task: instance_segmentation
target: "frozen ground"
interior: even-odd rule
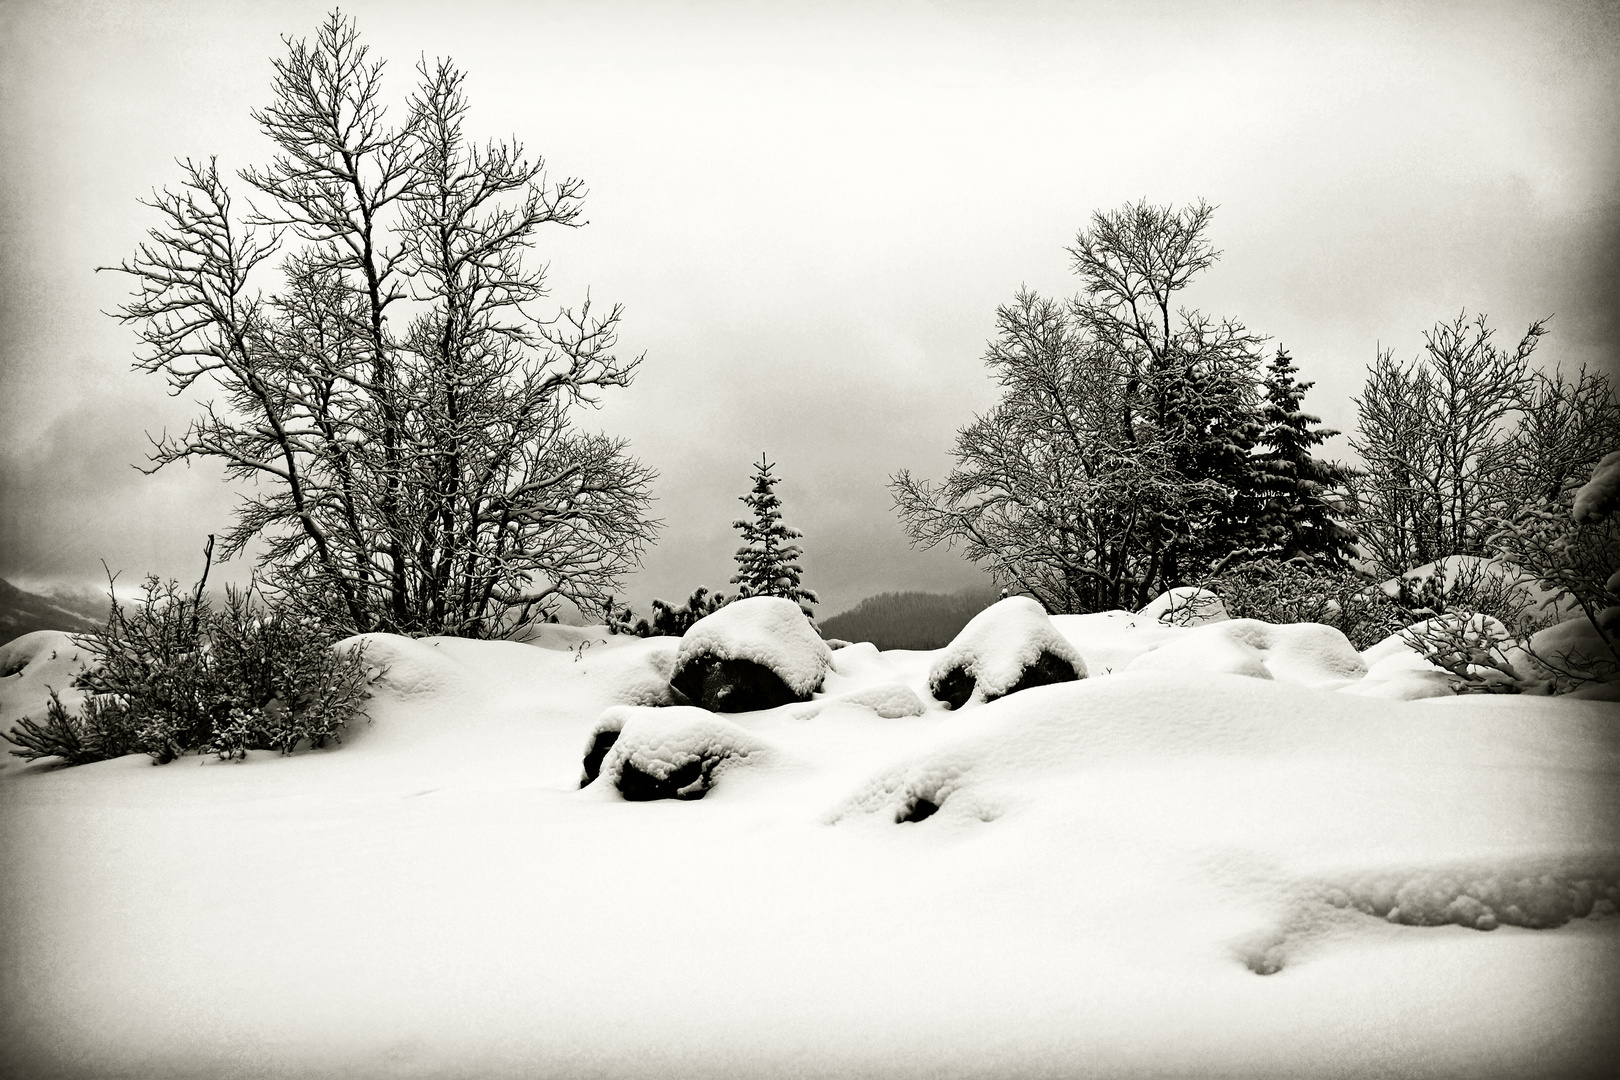
[[[1412,696],[1433,686],[1387,649],[1367,662],[1311,630],[1249,623],[1178,628],[1115,612],[1052,619],[1091,675],[947,713],[926,695],[934,654],[842,648],[813,702],[721,718],[660,705],[679,642],[556,629],[531,644],[376,638],[371,655],[387,667],[365,723],[334,750],[232,764],[192,757],[158,768],[141,756],[60,771],[12,760],[0,772],[0,1075],[24,1077],[1505,1077],[1614,1076],[1620,1041],[1620,705],[1510,696],[1392,700],[1345,690]],[[624,730],[618,759],[655,762],[696,747],[724,748],[702,801],[624,802],[604,779],[580,790],[581,758],[599,722]],[[39,641],[26,666],[0,681],[0,723],[71,665]]]

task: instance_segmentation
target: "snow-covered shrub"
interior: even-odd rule
[[[639,637],[667,636],[680,637],[700,619],[720,609],[734,599],[718,592],[710,595],[706,587],[698,587],[684,605],[677,607],[659,598],[652,599],[653,615],[652,620],[636,619],[629,608],[616,609],[611,600],[607,606],[609,632],[616,634],[632,634]]]
[[[1358,649],[1366,649],[1413,620],[1404,616],[1400,606],[1356,572],[1305,559],[1282,560],[1266,558],[1246,561],[1229,566],[1206,585],[1224,601],[1227,614],[1233,619],[1256,619],[1275,624],[1318,623],[1339,629]]]
[[[1130,662],[1126,670],[1210,671],[1276,680],[1295,685],[1335,688],[1366,676],[1367,664],[1340,631],[1325,625],[1312,623],[1278,624],[1239,618],[1199,627],[1153,646]]]
[[[141,598],[131,611],[114,601],[106,627],[81,639],[90,660],[73,685],[88,695],[74,717],[54,694],[43,725],[25,717],[7,738],[21,748],[12,752],[29,760],[55,756],[72,765],[143,751],[161,764],[188,752],[203,751],[234,759],[255,748],[290,753],[300,744],[319,748],[356,714],[366,696],[364,648],[333,650],[325,629],[257,600],[253,591],[228,590],[225,610],[215,612],[200,587],[191,594],[180,593],[176,582],[148,578]]]
[[[1591,632],[1547,636],[1538,648],[1525,641],[1537,663],[1551,675],[1555,691],[1572,690],[1591,682],[1620,682],[1620,517],[1611,512],[1616,475],[1620,475],[1619,453],[1604,457],[1586,484],[1554,501],[1523,511],[1493,538],[1496,548],[1546,585],[1557,598],[1572,601]]]
[[[754,596],[742,598],[697,621],[682,638],[670,685],[689,701],[716,712],[742,712],[805,701],[821,686],[831,662],[831,651],[794,601],[778,597]]]
[[[1039,603],[1029,597],[1015,596],[998,601],[975,616],[942,652],[929,671],[929,692],[955,710],[972,701],[985,702],[1035,686],[1086,678],[1086,662],[1056,628]]]

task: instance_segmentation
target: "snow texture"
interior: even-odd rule
[[[372,718],[334,749],[226,763],[199,755],[154,768],[141,756],[67,769],[17,762],[0,774],[0,984],[11,989],[0,1012],[0,1075],[400,1077],[799,1077],[1166,1076],[1474,1078],[1609,1075],[1620,1051],[1612,1004],[1620,946],[1620,728],[1613,703],[1510,694],[1385,701],[1329,689],[1351,663],[1321,629],[1221,623],[1186,629],[1114,611],[1047,620],[1091,666],[1092,677],[1000,697],[965,714],[936,707],[880,720],[872,704],[922,696],[939,653],[840,649],[813,703],[726,719],[694,708],[624,705],[673,663],[677,643],[585,628],[535,643],[374,637]],[[1360,656],[1369,673],[1340,690],[1438,673],[1395,639]],[[1271,679],[1184,667],[1124,667],[1179,647],[1199,656],[1224,648],[1263,665]],[[7,714],[48,650],[24,643],[30,662],[0,682]],[[602,735],[598,776],[581,790],[581,760]]]
[[[1572,517],[1577,523],[1598,522],[1606,519],[1620,502],[1620,451],[1614,451],[1604,456],[1595,467],[1590,478],[1576,493],[1572,509]]]
[[[1079,651],[1059,632],[1039,603],[1028,597],[1016,596],[1002,599],[974,616],[945,649],[940,651],[928,674],[931,692],[953,671],[963,671],[975,681],[971,701],[981,703],[1008,693],[1031,666],[1037,663],[1045,652],[1071,665],[1077,678],[1087,677],[1087,666]]]
[[[755,596],[735,601],[695,622],[681,639],[674,669],[679,670],[689,661],[705,654],[723,659],[752,661],[773,671],[797,696],[806,697],[820,688],[834,656],[795,602],[780,598]]]
[[[1143,618],[1153,620],[1168,626],[1193,627],[1228,620],[1229,615],[1220,596],[1212,591],[1195,587],[1185,586],[1171,589],[1147,604],[1138,614]]]
[[[884,684],[839,696],[838,701],[870,709],[880,717],[889,718],[920,716],[925,712],[926,706],[922,699],[908,687],[898,684]]]
[[[1339,630],[1316,623],[1276,625],[1248,618],[1201,625],[1171,640],[1153,646],[1130,662],[1128,670],[1170,670],[1220,672],[1262,679],[1274,679],[1301,686],[1337,689],[1367,675],[1367,664]]]

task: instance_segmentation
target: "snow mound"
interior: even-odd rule
[[[935,659],[928,676],[929,691],[942,700],[950,700],[948,684],[964,676],[972,682],[971,696],[966,700],[981,703],[1042,683],[1066,681],[1064,666],[1072,670],[1072,678],[1086,678],[1087,668],[1077,649],[1059,632],[1039,603],[1028,597],[1007,597],[979,612]]]
[[[349,637],[336,643],[333,648],[342,649],[363,645],[368,666],[367,679],[374,693],[380,692],[399,699],[430,696],[456,688],[466,680],[465,666],[444,649],[445,639],[429,638],[415,639],[391,633],[369,633]]]
[[[1572,518],[1579,523],[1602,521],[1609,516],[1620,501],[1620,451],[1614,451],[1604,456],[1595,467],[1591,477],[1576,493],[1572,509]]]
[[[1155,644],[1128,664],[1128,670],[1171,670],[1221,672],[1315,688],[1336,688],[1367,675],[1367,665],[1341,631],[1321,624],[1309,623],[1273,625],[1256,619],[1226,620],[1195,627],[1170,640]]]
[[[1590,620],[1583,616],[1569,619],[1539,631],[1530,638],[1526,667],[1538,675],[1551,678],[1557,675],[1593,680],[1571,692],[1583,698],[1602,700],[1620,700],[1620,674],[1613,654]],[[1599,613],[1599,618],[1611,626],[1615,625],[1611,610]],[[1542,660],[1550,662],[1557,670],[1544,664]]]
[[[925,703],[914,691],[903,685],[890,683],[876,686],[842,695],[836,699],[841,702],[868,708],[884,718],[895,718],[922,715],[926,708]]]
[[[1195,587],[1177,587],[1162,594],[1140,610],[1139,616],[1169,626],[1194,627],[1227,620],[1229,616],[1221,597],[1212,591]]]
[[[590,768],[589,756],[605,742],[604,735],[617,730],[601,759],[598,781],[617,790],[628,801],[643,801],[670,798],[689,800],[703,798],[723,773],[742,761],[757,760],[769,754],[769,743],[735,723],[698,708],[683,706],[660,708],[623,706],[608,710],[599,721],[587,753],[586,771]]]
[[[626,705],[651,706],[669,706],[677,703],[669,684],[675,669],[678,640],[670,637],[656,637],[643,640],[632,639],[617,648],[601,650],[599,655],[591,657],[593,671],[611,700]]]
[[[61,631],[43,630],[21,635],[0,647],[0,731],[9,731],[16,722],[25,716],[42,720],[52,689],[57,692],[69,712],[76,711],[84,696],[83,692],[73,687],[73,680],[91,660],[91,654],[72,636]]]
[[[536,647],[554,651],[577,650],[584,642],[599,643],[601,639],[614,636],[605,624],[578,626],[553,623],[541,623],[526,627],[509,639]]]
[[[776,597],[750,597],[735,601],[696,621],[682,638],[674,665],[677,673],[702,655],[727,660],[746,660],[760,665],[775,673],[796,694],[804,699],[820,687],[831,662],[832,653],[795,602]]]

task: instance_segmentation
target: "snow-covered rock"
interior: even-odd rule
[[[734,712],[751,711],[808,699],[822,684],[834,655],[794,602],[774,597],[749,597],[734,602],[697,621],[681,639],[670,684],[693,703],[714,711]]]
[[[1140,610],[1139,617],[1170,626],[1188,627],[1199,626],[1226,620],[1229,616],[1221,597],[1212,591],[1196,587],[1185,586],[1169,589]]]
[[[977,614],[939,655],[929,670],[928,685],[931,695],[957,709],[972,701],[982,703],[1031,687],[1086,678],[1088,669],[1080,654],[1056,628],[1039,603],[1028,597],[1006,597]]]
[[[1190,629],[1176,637],[1155,645],[1131,661],[1127,670],[1170,670],[1218,672],[1279,681],[1301,686],[1332,689],[1362,678],[1369,669],[1342,632],[1322,624],[1306,623],[1276,625],[1248,618],[1213,623]]]
[[[585,762],[587,776],[591,770],[591,755],[603,750],[596,782],[616,789],[629,802],[661,799],[699,800],[714,786],[725,771],[745,761],[757,761],[770,754],[769,743],[735,723],[704,710],[685,706],[654,708],[627,706],[609,710],[598,722]],[[616,731],[611,740],[603,737]]]

